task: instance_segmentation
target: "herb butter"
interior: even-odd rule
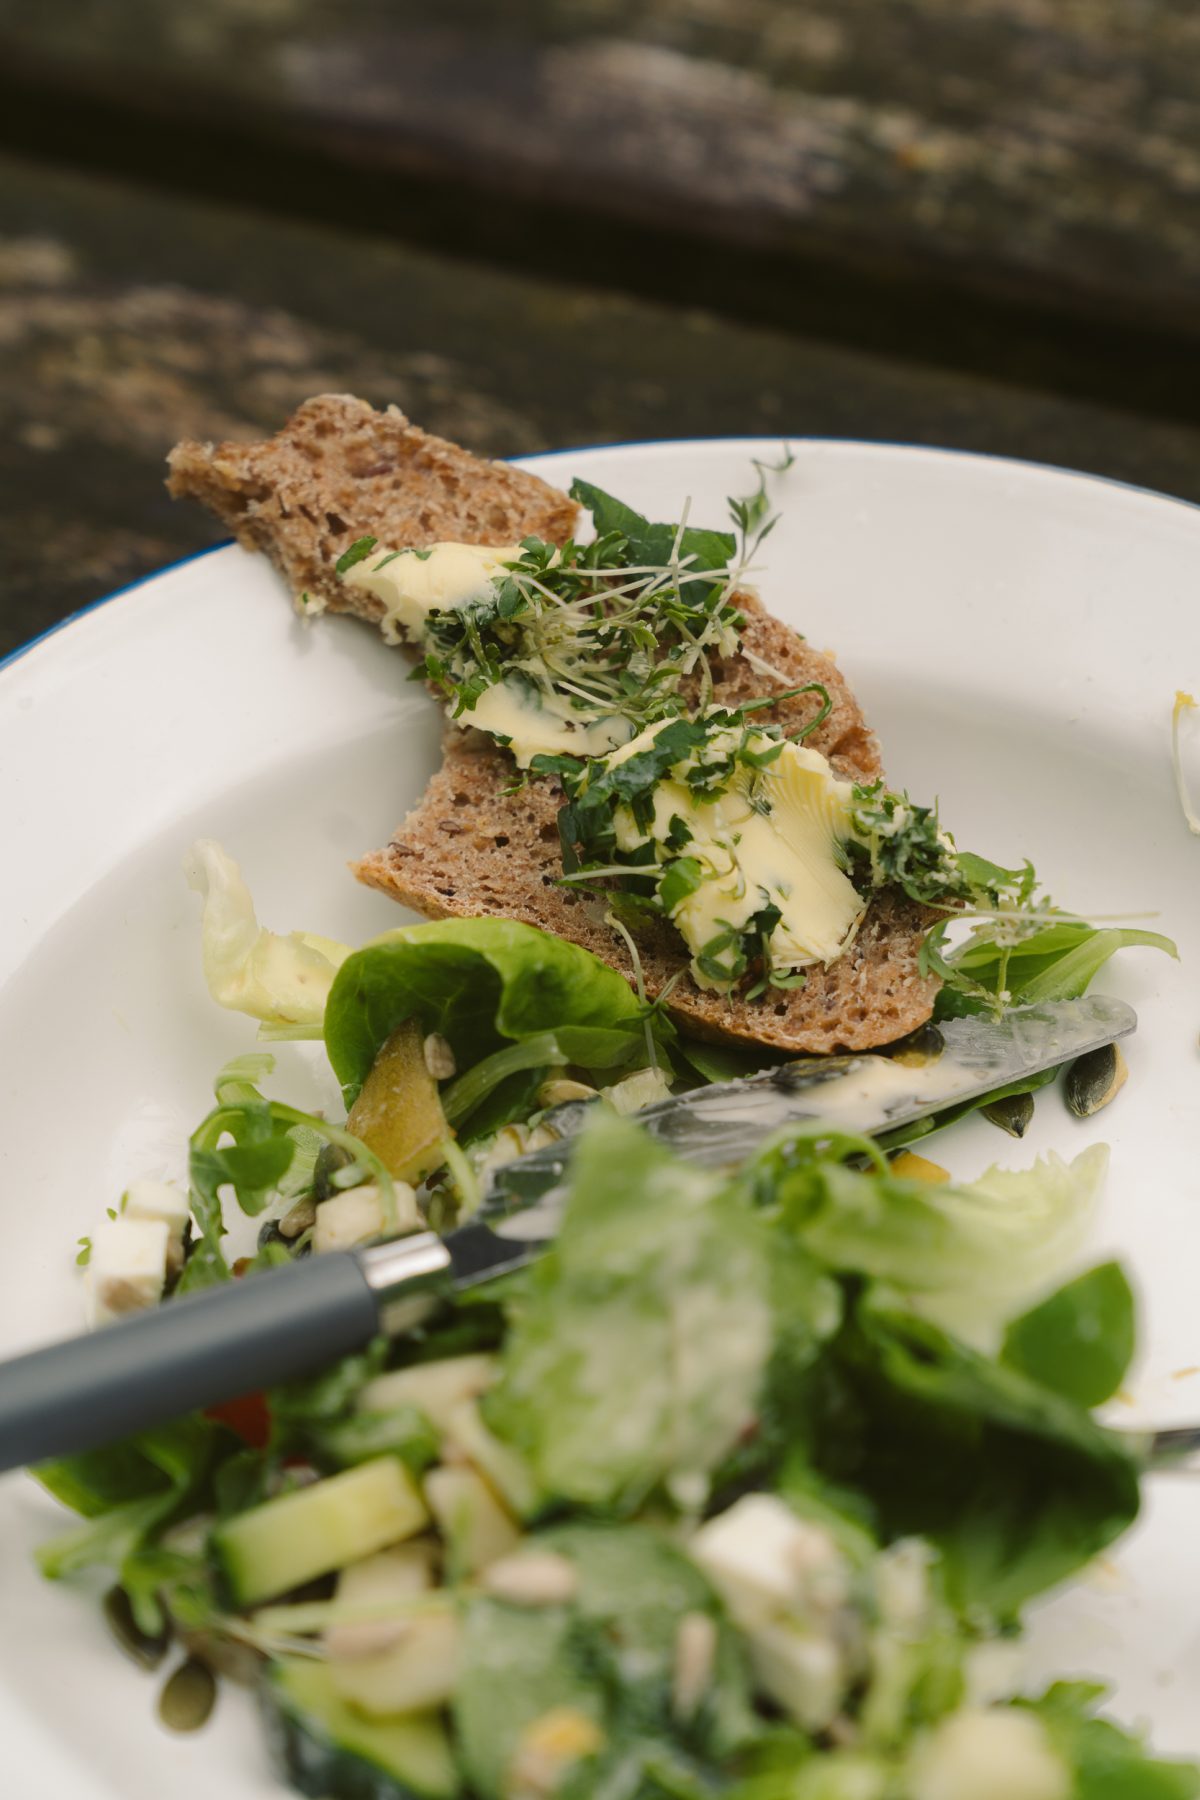
[[[457,610],[490,594],[493,580],[504,573],[506,564],[520,557],[521,545],[488,546],[444,541],[427,547],[396,550],[380,548],[345,571],[344,584],[367,592],[383,603],[385,610],[379,623],[386,641],[421,640],[427,616],[434,610]]]
[[[385,605],[380,625],[388,642],[411,641],[428,646],[430,616],[437,612],[460,612],[493,599],[497,583],[509,574],[508,565],[522,558],[522,545],[483,546],[445,541],[423,549],[377,550],[345,571],[344,582],[370,593]],[[570,695],[560,694],[543,662],[506,675],[483,689],[473,704],[459,707],[455,717],[462,728],[477,727],[507,744],[519,766],[527,767],[536,755],[570,754],[586,758],[601,757],[628,739],[633,728],[624,716],[594,717],[595,708],[581,708]]]
[[[505,679],[484,690],[474,706],[460,714],[457,723],[486,731],[506,744],[519,767],[527,768],[535,756],[565,754],[588,758],[602,757],[628,740],[632,726],[621,716],[587,720],[572,711],[569,703],[525,679]]]
[[[677,880],[661,884],[664,908],[693,953],[693,975],[700,986],[719,989],[737,979],[742,938],[759,928],[770,965],[777,975],[836,960],[852,940],[867,904],[846,873],[845,844],[851,834],[852,783],[838,780],[824,756],[800,744],[774,739],[764,731],[737,724],[711,734],[702,748],[708,765],[724,756],[735,758],[727,783],[714,789],[696,785],[705,767],[696,750],[671,766],[653,790],[651,819],[639,822],[631,806],[618,806],[613,819],[618,849],[627,855],[653,846],[659,861],[675,853]],[[662,725],[650,728],[607,758],[611,770],[653,745]]]

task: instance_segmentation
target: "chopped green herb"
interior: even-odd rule
[[[373,536],[364,536],[351,544],[335,563],[335,571],[339,576],[343,575],[351,568],[371,554],[379,540]]]

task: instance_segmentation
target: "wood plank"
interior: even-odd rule
[[[311,392],[354,390],[378,404],[398,400],[420,423],[494,455],[605,441],[748,433],[834,435],[938,443],[1062,462],[1200,499],[1200,430],[849,352],[781,333],[732,326],[700,311],[681,312],[407,250],[377,238],[263,219],[251,211],[181,202],[151,191],[0,160],[0,210],[10,234],[0,248],[0,531],[6,544],[0,652],[119,584],[213,540],[214,529],[198,510],[169,502],[162,485],[164,452],[181,435],[261,434]]]
[[[342,173],[386,170],[584,210],[586,216],[681,230],[728,252],[778,257],[784,270],[829,265],[916,279],[1193,336],[1200,316],[1200,14],[1165,0],[903,0],[505,0],[266,0],[208,0],[204,7],[163,7],[158,0],[64,0],[42,9],[2,0],[0,42],[12,81],[21,78],[120,103],[120,117],[202,122],[217,133],[238,127],[294,149],[318,148]],[[71,135],[70,106],[43,120],[48,136]],[[722,262],[719,292],[733,296]]]

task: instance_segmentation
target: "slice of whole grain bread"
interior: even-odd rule
[[[391,548],[452,540],[503,544],[531,534],[562,543],[574,529],[579,510],[563,493],[506,465],[487,462],[413,427],[395,407],[382,415],[349,396],[322,396],[305,403],[276,437],[258,445],[181,443],[171,455],[170,492],[197,498],[217,512],[245,545],[268,553],[296,595],[306,591],[331,608],[377,619],[381,607],[370,595],[339,583],[332,563],[353,540],[369,533]],[[556,782],[534,778],[514,792],[512,758],[483,734],[449,729],[444,766],[388,845],[354,867],[359,878],[427,917],[503,916],[525,920],[592,950],[634,984],[633,959],[621,934],[604,922],[605,898],[562,886],[556,815],[563,797]],[[667,920],[640,922],[633,931],[647,992],[656,997],[673,981],[668,1007],[687,1030],[700,1037],[795,1054],[864,1049],[897,1039],[928,1019],[938,982],[920,974],[916,958],[930,916],[901,895],[888,892],[873,899],[852,948],[828,968],[814,967],[800,990],[771,990],[755,1001],[706,993],[687,974],[688,951]],[[736,596],[745,621],[742,653],[713,666],[715,701],[731,704],[811,682],[821,682],[833,703],[828,717],[806,738],[843,776],[871,780],[882,772],[878,746],[835,663],[765,611],[751,594]],[[819,697],[808,694],[781,702],[761,716],[795,729],[819,711]]]
[[[347,589],[335,574],[334,562],[357,538],[371,533],[389,545],[419,546],[451,540],[504,545],[530,533],[559,544],[571,535],[580,509],[546,483],[507,464],[485,461],[414,426],[396,406],[379,413],[353,396],[323,395],[305,402],[273,439],[253,444],[180,442],[170,454],[168,488],[173,496],[196,498],[216,513],[246,548],[266,552],[297,596],[306,593],[334,611],[350,610],[376,620],[384,608],[373,596]]]
[[[564,797],[557,782],[534,778],[514,792],[512,759],[484,734],[450,728],[443,766],[389,844],[354,865],[358,877],[427,917],[516,917],[585,946],[634,982],[633,961],[623,937],[604,921],[605,900],[581,886],[563,886],[556,815]],[[667,1008],[693,1036],[792,1054],[867,1049],[904,1035],[929,1018],[938,983],[918,971],[918,951],[933,916],[895,892],[874,898],[850,950],[827,968],[811,967],[802,989],[769,991],[755,1001],[705,992],[687,974],[688,953],[675,929],[665,919],[626,924],[635,940],[647,994],[655,998],[673,980]],[[871,779],[880,772],[878,749],[836,667],[744,595],[745,645],[787,677],[787,686],[819,680],[835,699],[831,715],[804,741],[823,752],[842,776]],[[716,698],[731,703],[763,693],[764,680],[740,657],[717,672]],[[820,703],[804,695],[762,714],[793,726],[811,716]]]

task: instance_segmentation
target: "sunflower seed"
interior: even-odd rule
[[[694,1715],[712,1683],[718,1647],[718,1633],[715,1620],[706,1613],[693,1611],[683,1615],[676,1634],[672,1686],[672,1711],[676,1719],[686,1722]]]
[[[445,1037],[437,1033],[430,1033],[423,1040],[423,1057],[427,1071],[434,1080],[451,1079],[457,1072],[457,1064],[453,1048]]]
[[[129,1596],[123,1587],[115,1586],[106,1595],[103,1604],[104,1617],[111,1633],[120,1648],[139,1666],[147,1670],[154,1670],[160,1664],[166,1652],[169,1640],[169,1629],[165,1627],[156,1635],[143,1631],[134,1617]]]
[[[547,1109],[573,1101],[588,1101],[596,1098],[598,1089],[568,1078],[550,1078],[542,1083],[537,1092],[536,1100],[539,1108]]]
[[[573,1564],[565,1557],[555,1552],[519,1551],[491,1563],[480,1575],[480,1584],[488,1594],[516,1605],[536,1607],[564,1604],[570,1601],[578,1590],[578,1574]]]

